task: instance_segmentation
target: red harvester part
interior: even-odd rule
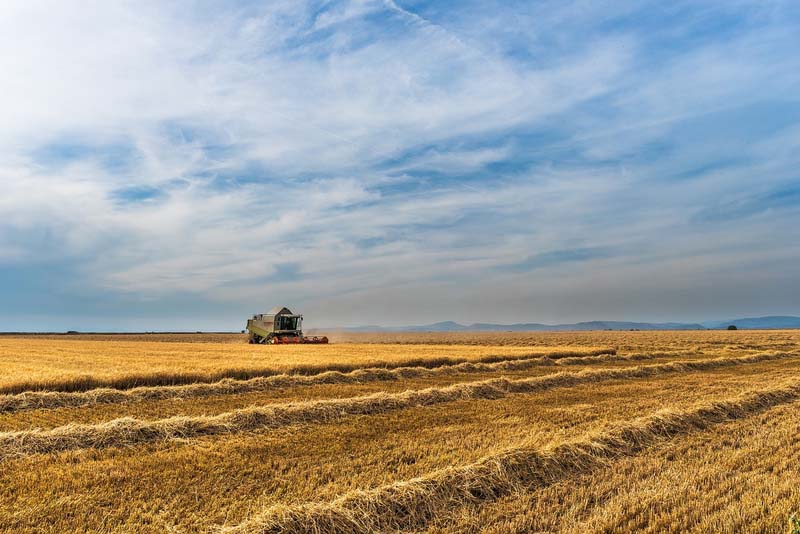
[[[277,336],[273,337],[270,341],[271,344],[292,344],[303,343],[302,338],[298,336],[285,335],[283,336]]]
[[[327,344],[329,341],[326,336],[312,336],[308,337],[302,337],[302,343],[307,344]]]
[[[286,335],[282,336],[275,336],[270,341],[271,344],[327,344],[329,341],[326,336],[315,336],[303,337],[297,336]]]

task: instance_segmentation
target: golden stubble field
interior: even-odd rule
[[[0,532],[496,532],[787,532],[790,514],[800,511],[800,331],[698,332],[642,332],[395,334],[343,334],[330,346],[248,346],[239,335],[55,336],[0,337]]]

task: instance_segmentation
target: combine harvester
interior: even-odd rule
[[[294,314],[286,307],[277,307],[264,314],[254,315],[247,323],[247,329],[250,333],[249,344],[328,344],[328,337],[307,337],[303,336],[302,327],[303,316]]]

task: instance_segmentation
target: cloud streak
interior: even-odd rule
[[[0,9],[0,95],[0,266],[7,272],[0,329],[33,328],[30,317],[48,316],[42,305],[70,313],[57,327],[92,328],[100,315],[104,329],[146,329],[148,313],[163,327],[184,327],[183,311],[191,311],[199,324],[236,329],[242,316],[275,303],[297,304],[318,324],[422,322],[429,319],[489,320],[472,310],[480,306],[500,320],[566,322],[585,319],[700,320],[709,314],[792,313],[796,295],[776,289],[796,279],[781,269],[798,253],[791,235],[798,222],[797,184],[800,65],[796,53],[800,12],[791,2],[672,3],[568,3],[513,4],[351,1],[249,3],[159,2],[80,3],[7,2]],[[651,304],[682,285],[706,300],[727,291],[717,309],[688,300],[661,307]],[[40,278],[48,272],[64,273],[56,292]]]

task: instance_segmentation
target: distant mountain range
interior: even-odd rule
[[[334,330],[352,332],[449,332],[472,331],[585,331],[608,330],[645,330],[649,331],[666,330],[689,330],[724,329],[733,324],[740,329],[785,329],[800,328],[800,317],[788,316],[767,316],[769,317],[745,318],[722,321],[713,321],[702,323],[653,323],[614,321],[594,321],[552,325],[537,323],[498,324],[486,323],[475,323],[466,325],[451,321],[440,322],[424,325],[393,327],[384,327],[376,325],[370,325],[354,327],[319,329],[314,330],[327,331]]]
[[[730,325],[734,325],[741,329],[791,329],[800,328],[800,317],[790,316],[765,316],[767,317],[747,318],[743,318],[725,321],[709,322],[703,324],[706,328],[715,329],[726,328]]]

